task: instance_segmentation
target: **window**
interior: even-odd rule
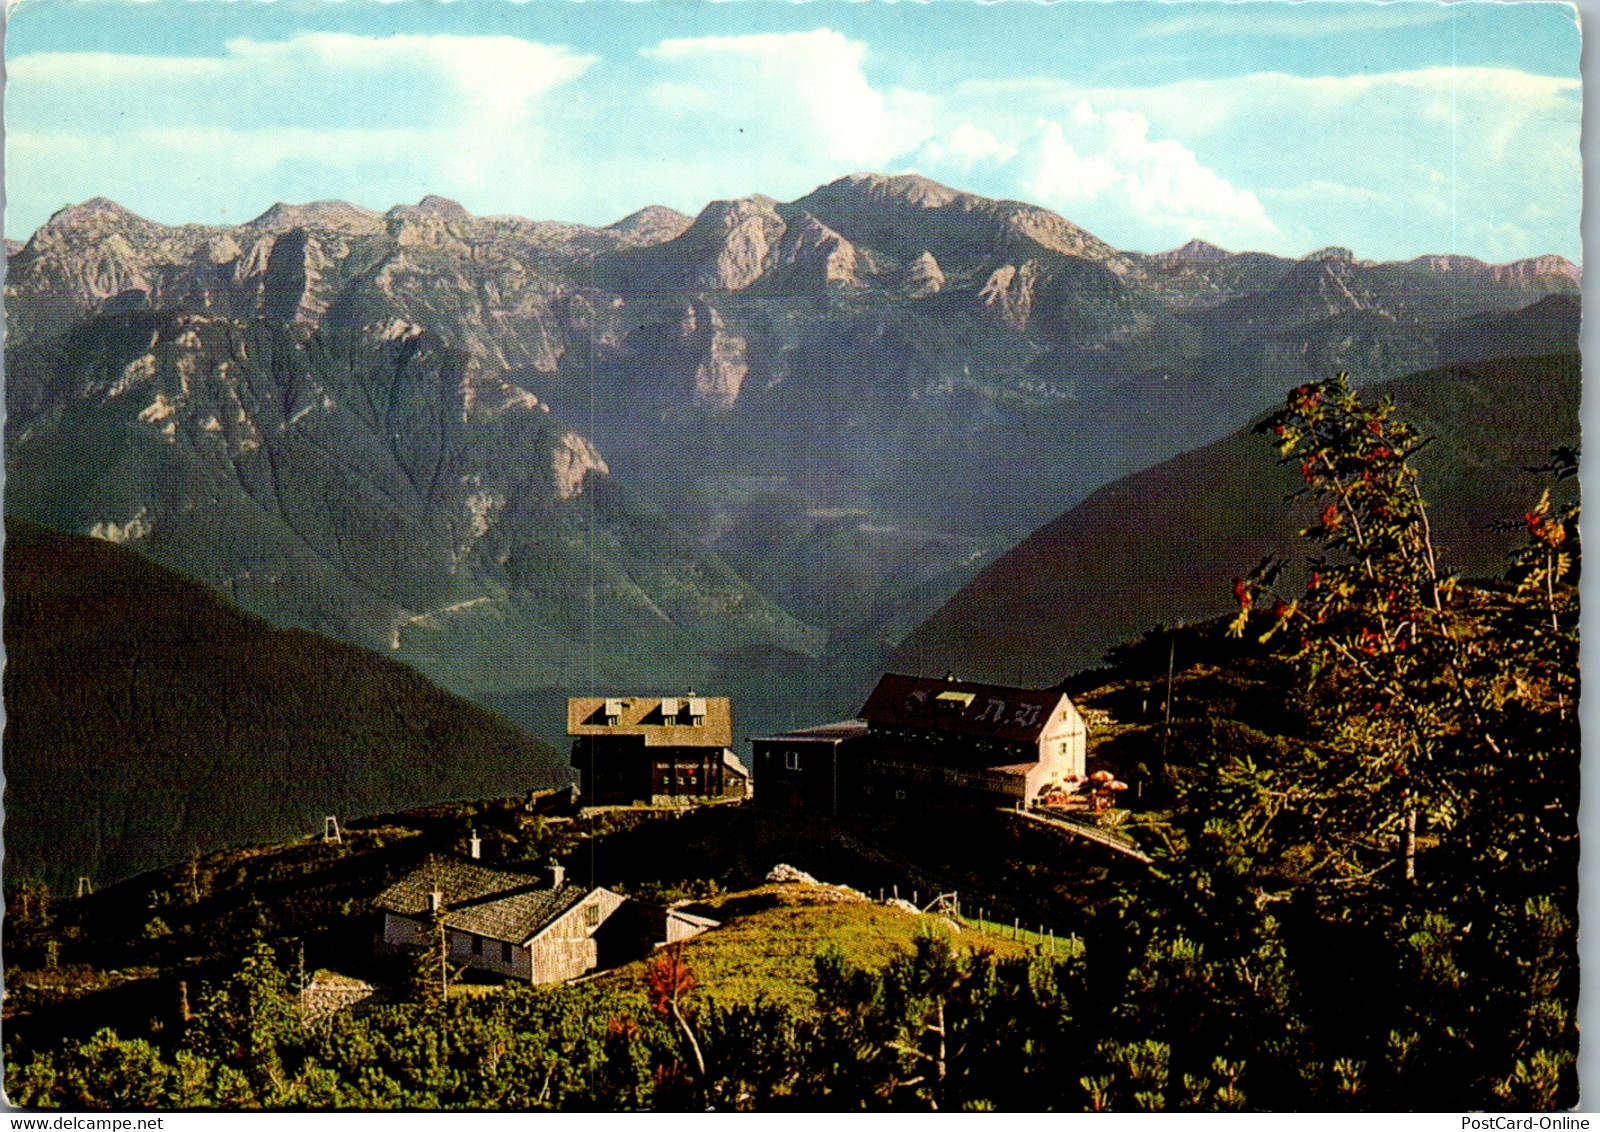
[[[790,750],[785,752],[785,770],[798,771],[802,770],[802,757],[799,751]]]
[[[585,906],[584,911],[585,923],[587,927],[592,928],[596,927],[600,924],[601,912],[601,907],[597,904],[592,904]]]
[[[501,942],[501,960],[503,964],[510,965],[512,961],[513,948],[511,943],[507,942]]]
[[[956,713],[963,712],[975,701],[975,694],[968,692],[945,691],[938,694],[935,698],[936,705],[943,710]]]
[[[475,935],[471,937],[471,953],[476,956],[482,956],[484,949],[483,947],[484,941],[482,937]]]

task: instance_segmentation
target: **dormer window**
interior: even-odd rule
[[[624,702],[620,699],[606,699],[604,703],[604,721],[607,726],[616,726],[620,723],[620,719]]]
[[[686,701],[686,707],[692,726],[704,726],[706,711],[706,700],[702,697],[689,697]]]
[[[963,711],[970,707],[975,698],[975,693],[952,691],[942,691],[935,698],[935,702],[938,708],[944,711],[958,713]]]

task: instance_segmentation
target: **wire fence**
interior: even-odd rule
[[[1043,923],[1029,924],[1019,915],[1006,916],[1003,910],[990,908],[981,904],[974,908],[963,903],[959,892],[938,893],[925,906],[918,891],[909,889],[903,896],[896,885],[888,892],[879,890],[879,901],[898,900],[917,908],[921,913],[937,915],[956,923],[963,929],[1014,941],[1038,949],[1041,953],[1063,958],[1080,953],[1083,948],[1081,942],[1075,934],[1062,935]]]

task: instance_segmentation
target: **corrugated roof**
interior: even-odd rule
[[[1015,742],[1036,743],[1068,698],[1061,691],[1023,688],[889,673],[883,676],[859,714],[861,718],[876,727],[894,726],[947,731]]]
[[[568,700],[567,731],[568,736],[643,736],[647,747],[666,746],[722,748],[732,745],[733,733],[730,701],[726,698],[670,696],[633,696],[629,697],[573,697]],[[704,720],[699,725],[693,721],[697,718]]]
[[[449,928],[520,945],[586,898],[592,890],[571,883],[553,889],[536,877],[499,871],[444,857],[430,857],[414,872],[386,889],[373,901],[376,908],[418,920],[430,917],[430,893],[442,892],[444,924]]]

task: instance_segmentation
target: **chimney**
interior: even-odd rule
[[[473,860],[478,860],[481,856],[481,840],[474,829],[470,833],[470,855]]]
[[[553,857],[548,860],[545,867],[552,889],[559,889],[564,884],[565,868]]]
[[[431,915],[438,915],[442,909],[443,899],[443,895],[440,890],[435,889],[429,893],[429,910]]]

